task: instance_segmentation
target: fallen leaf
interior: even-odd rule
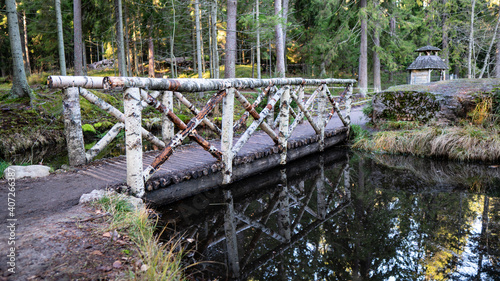
[[[118,269],[121,268],[122,268],[122,263],[118,260],[113,263],[113,267]]]
[[[140,269],[142,272],[143,270],[143,272],[148,270],[149,268],[149,266],[145,264],[143,264]]]
[[[189,238],[186,240],[190,243],[194,242],[195,240],[196,239]]]
[[[108,238],[112,237],[111,236],[111,233],[109,232],[105,232],[105,234],[104,232],[102,236]]]
[[[95,250],[91,253],[94,255],[104,256],[103,255],[103,253],[102,252],[98,250]]]
[[[489,168],[497,168],[500,166],[496,165],[493,165],[489,166]]]
[[[129,244],[128,243],[122,240],[116,240],[117,243],[123,245]]]

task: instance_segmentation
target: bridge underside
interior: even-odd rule
[[[163,204],[184,198],[210,189],[222,185],[222,179],[221,175],[223,166],[221,162],[217,162],[210,154],[197,145],[193,144],[179,147],[177,152],[162,166],[148,182],[146,186],[147,191],[144,198],[154,204]],[[278,148],[270,138],[264,132],[256,132],[235,158],[233,162],[233,182],[247,177],[256,176],[261,172],[280,165],[280,155]],[[124,156],[98,161],[90,167],[81,170],[78,172],[105,182],[106,186],[125,187],[126,169],[126,160]],[[319,152],[320,147],[318,142],[319,138],[308,124],[301,124],[288,140],[287,162],[293,161],[310,154]],[[328,126],[325,130],[325,148],[331,147],[344,142],[347,138],[348,127]],[[159,151],[144,152],[143,161],[144,168],[153,161]],[[215,147],[220,148],[220,142],[214,142]]]

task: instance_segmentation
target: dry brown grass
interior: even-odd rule
[[[487,129],[473,125],[462,127],[449,127],[445,128],[425,127],[417,130],[407,131],[387,131],[379,132],[373,135],[372,139],[361,139],[353,145],[354,148],[363,150],[380,152],[398,154],[409,154],[419,156],[428,156],[446,158],[464,161],[474,161],[478,160],[488,162],[492,162],[500,160],[500,138],[498,128],[491,128]]]

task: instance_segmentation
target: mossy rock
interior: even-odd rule
[[[444,124],[455,123],[467,117],[469,112],[475,109],[476,105],[484,99],[493,97],[495,111],[496,90],[500,84],[500,79],[457,79],[455,80],[443,81],[432,83],[416,85],[401,85],[391,87],[385,91],[375,95],[373,101],[373,114],[372,118],[374,123],[387,120],[394,121],[419,121],[425,123],[432,119]]]
[[[435,116],[440,107],[439,103],[436,96],[430,93],[424,92],[400,91],[390,92],[381,92],[374,97],[373,104],[373,117],[374,121],[380,119],[394,121],[415,121],[426,122]]]
[[[103,122],[98,122],[94,124],[93,125],[96,131],[103,132],[111,128],[114,124],[112,122],[108,121],[101,121]]]
[[[84,134],[84,135],[89,136],[95,135],[97,132],[93,125],[89,124],[83,124],[82,126],[82,130]]]

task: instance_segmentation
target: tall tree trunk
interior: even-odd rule
[[[212,36],[211,47],[212,61],[213,65],[212,67],[214,72],[213,76],[214,78],[218,78],[220,77],[219,70],[219,54],[217,42],[217,0],[214,0],[211,5],[210,10],[211,16],[210,14],[211,23],[210,21],[211,26],[210,30],[212,33],[211,38]]]
[[[448,17],[448,10],[446,6],[447,4],[447,0],[442,0],[442,5],[444,10],[443,13],[442,18],[443,16],[442,23],[442,50],[441,55],[443,58],[445,64],[449,67],[449,57],[448,36],[448,25],[447,21]],[[446,69],[445,72],[444,78],[446,81],[446,75],[448,71]]]
[[[83,60],[82,56],[83,52],[82,37],[82,25],[81,4],[81,0],[73,0],[74,22],[74,76],[83,76]]]
[[[237,5],[237,0],[227,0],[227,30],[226,34],[225,67],[225,78],[235,78],[235,64],[237,47],[236,43],[237,43],[236,27]]]
[[[499,13],[497,17],[497,21],[493,35],[492,39],[485,57],[483,67],[480,74],[479,78],[482,78],[486,69],[486,68],[489,64],[489,60],[491,51],[494,43],[496,39],[496,34],[497,36],[498,29],[500,22],[500,10]]]
[[[123,6],[123,17],[125,20],[124,28],[125,52],[127,71],[127,76],[133,76],[132,71],[132,66],[133,54],[131,53],[130,46],[129,25],[128,7],[126,3],[126,1]]]
[[[28,41],[28,35],[26,17],[26,13],[27,12],[23,11],[23,24],[24,42],[25,42],[24,46],[25,60],[26,60],[25,64],[25,68],[27,76],[30,76],[31,74],[31,68],[29,52]]]
[[[366,96],[368,85],[368,69],[367,46],[367,14],[366,8],[367,4],[367,0],[361,0],[360,3],[360,12],[359,12],[361,24],[361,35],[359,65],[359,72],[358,85],[360,93],[363,97]]]
[[[31,93],[32,93],[27,81],[24,67],[22,50],[21,43],[21,38],[19,28],[18,19],[15,0],[5,0],[8,25],[8,29],[11,49],[11,53],[13,62],[13,83],[11,93],[14,97],[31,97]]]
[[[378,15],[378,9],[379,1],[381,0],[374,0],[375,14],[376,16],[374,26],[374,28],[373,43],[374,41],[373,60],[374,90],[376,93],[380,92],[381,88],[381,77],[380,70],[381,66],[380,59],[378,52],[380,48],[380,29]]]
[[[256,0],[256,18],[257,22],[256,39],[257,43],[256,41],[257,48],[256,53],[257,75],[257,78],[259,79],[263,78],[261,76],[261,62],[260,35],[260,24],[259,15],[260,17],[259,8],[259,1],[261,0]]]
[[[396,26],[396,18],[393,16],[391,16],[390,21],[390,36],[391,38],[395,36]],[[394,70],[393,72],[392,69],[389,72],[389,82],[393,82],[394,78],[393,79],[394,74]]]
[[[284,53],[283,38],[283,28],[280,22],[283,17],[282,10],[282,0],[275,0],[274,4],[275,14],[279,20],[275,27],[275,31],[276,53],[276,71],[278,77],[285,77]]]
[[[288,20],[289,4],[289,0],[283,0],[282,5],[283,15],[283,43],[284,63],[284,73],[288,72],[287,71],[287,50],[286,46],[287,40],[287,26]]]
[[[500,36],[498,33],[497,35],[499,38],[498,40],[497,38],[496,49],[496,59],[495,72],[495,76],[496,78],[500,78]]]
[[[472,57],[474,41],[474,28],[475,8],[475,4],[476,0],[472,0],[471,14],[470,27],[469,41],[468,56],[468,78],[474,78],[475,74],[473,74],[472,65]]]
[[[82,56],[83,62],[82,60],[83,68],[83,75],[87,76],[87,64],[86,47],[85,40],[82,40]]]
[[[118,56],[119,76],[127,76],[127,70],[125,54],[124,40],[123,31],[123,21],[122,4],[122,0],[115,0],[115,21],[116,33],[116,37]]]
[[[139,62],[138,58],[139,56],[137,44],[137,35],[136,24],[136,20],[134,17],[133,22],[133,50],[134,68],[134,74],[137,76],[139,76]]]
[[[201,52],[202,47],[201,36],[200,15],[200,10],[199,6],[200,6],[199,0],[195,0],[195,5],[194,3],[195,9],[195,19],[196,39],[197,60],[198,75],[199,79],[203,77],[202,56],[202,50]]]
[[[220,77],[219,68],[219,62],[218,45],[217,34],[218,36],[217,23],[217,0],[213,0],[215,1],[212,4],[211,10],[212,30],[211,28],[212,34],[212,50],[213,54],[214,74],[214,78],[218,78]]]
[[[155,77],[154,56],[154,46],[152,34],[153,34],[153,25],[152,20],[150,20],[149,31],[148,50],[148,77],[153,78]]]

